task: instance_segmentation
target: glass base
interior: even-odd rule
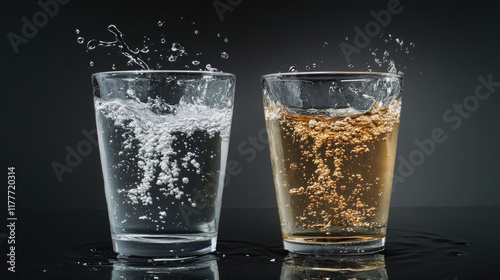
[[[316,238],[289,238],[284,240],[284,248],[289,251],[297,254],[318,255],[360,255],[376,253],[384,250],[385,242],[385,237],[379,238],[361,239],[353,238],[349,238],[333,240],[329,238],[328,239],[324,238],[320,239]]]
[[[140,257],[167,258],[175,258],[193,256],[207,254],[215,251],[216,247],[217,236],[196,234],[168,235],[152,235],[130,234],[121,234],[112,236],[113,242],[113,248],[116,253],[126,257],[131,257],[135,256]]]

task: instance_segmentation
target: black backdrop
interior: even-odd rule
[[[116,51],[99,49],[87,53],[85,46],[77,43],[77,38],[113,40],[106,27],[114,23],[124,34],[131,47],[142,47],[144,36],[150,38],[158,50],[163,47],[160,41],[163,36],[168,46],[175,41],[184,45],[190,56],[181,58],[175,63],[168,63],[150,48],[151,66],[161,63],[164,69],[184,68],[187,63],[191,69],[203,68],[207,63],[237,76],[236,100],[228,159],[238,166],[229,176],[229,182],[224,192],[223,207],[276,207],[269,154],[265,141],[260,76],[267,73],[284,72],[293,64],[302,71],[316,63],[314,70],[367,70],[367,63],[377,70],[371,51],[376,49],[379,57],[387,49],[405,75],[402,121],[400,132],[396,173],[400,180],[394,186],[392,206],[438,206],[499,205],[498,170],[499,113],[496,106],[500,100],[500,68],[498,2],[487,1],[470,4],[453,1],[381,1],[281,1],[219,0],[213,1],[41,1],[9,1],[1,4],[1,52],[2,110],[7,129],[2,138],[2,167],[16,166],[17,180],[16,199],[18,208],[33,209],[105,208],[103,185],[98,150],[84,133],[95,128],[91,90],[90,76],[93,72],[111,70],[114,62],[118,70],[133,69]],[[86,149],[80,161],[73,158],[73,167],[59,179],[53,169],[54,161],[66,165],[68,150]],[[446,134],[445,140],[422,149],[416,144],[439,132]],[[359,52],[350,54],[352,69],[341,49],[347,45]],[[373,12],[381,16],[388,9],[392,16],[377,24]],[[367,29],[374,36],[356,37],[357,29]],[[403,48],[396,53],[395,37],[403,39]],[[229,54],[228,60],[220,57],[222,50]],[[198,67],[189,63],[194,59],[201,61]]]

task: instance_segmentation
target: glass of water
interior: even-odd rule
[[[103,176],[114,251],[124,256],[165,257],[179,257],[204,254],[215,250],[232,115],[235,84],[235,76],[228,73],[195,71],[116,71],[97,73],[92,75],[96,119]]]
[[[297,72],[266,75],[262,79],[266,122],[277,198],[285,249],[296,253],[320,255],[337,254],[365,254],[380,251],[384,248],[400,119],[402,78],[396,74],[364,72]]]

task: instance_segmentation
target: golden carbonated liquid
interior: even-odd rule
[[[385,237],[394,168],[399,123],[400,101],[393,101],[388,107],[372,112],[361,114],[349,114],[338,117],[321,117],[316,114],[306,115],[293,112],[289,110],[272,106],[266,108],[266,121],[269,137],[275,184],[284,240],[306,242],[348,242],[375,239]]]

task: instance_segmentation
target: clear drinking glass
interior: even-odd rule
[[[95,110],[100,152],[114,251],[126,256],[175,257],[204,254],[215,250],[232,115],[235,81],[235,76],[227,73],[194,71],[118,71],[92,74]]]
[[[293,252],[307,254],[363,254],[380,251],[384,248],[400,118],[402,78],[396,74],[365,72],[297,72],[265,75],[262,79],[265,113],[276,192],[285,249]]]

